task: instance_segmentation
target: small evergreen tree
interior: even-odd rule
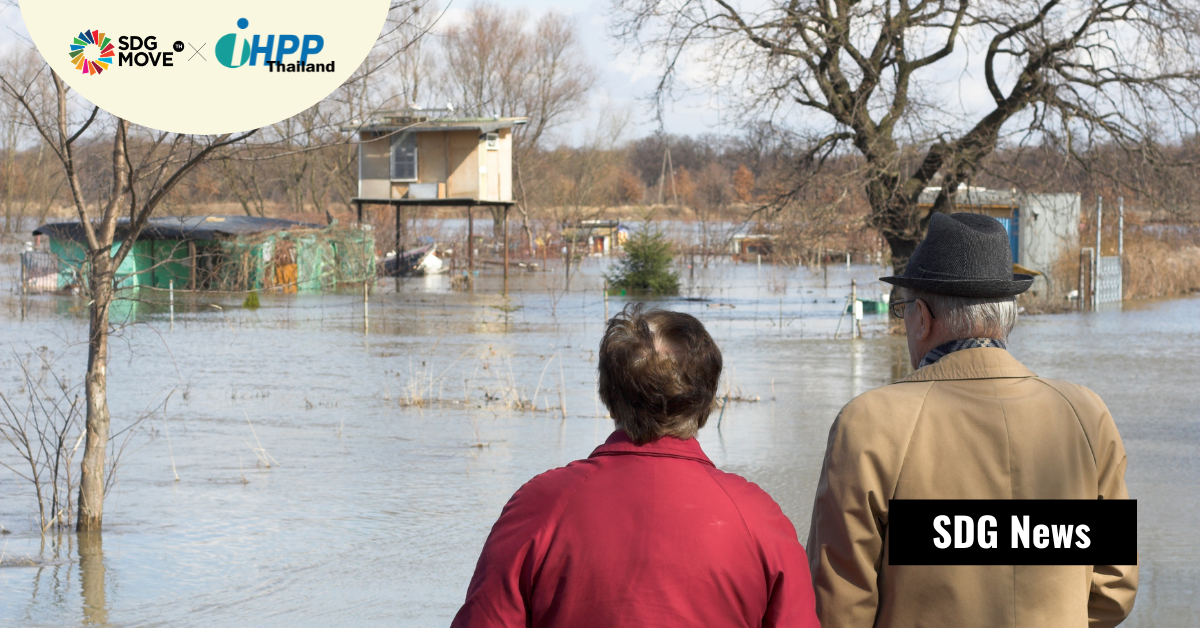
[[[671,269],[674,257],[673,247],[662,232],[651,227],[647,220],[640,229],[634,233],[624,245],[625,256],[605,275],[611,287],[624,290],[629,293],[650,293],[658,295],[673,295],[679,292],[679,275]]]

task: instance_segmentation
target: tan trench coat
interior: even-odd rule
[[[1115,424],[1099,396],[1082,386],[1037,377],[1001,348],[979,348],[956,351],[896,383],[862,394],[847,405],[832,426],[816,496],[808,545],[819,618],[824,628],[913,627],[1052,627],[1115,626],[1131,612],[1137,587],[1137,566],[896,566],[888,564],[888,499],[1126,499],[1126,455]]]

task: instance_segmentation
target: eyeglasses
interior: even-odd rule
[[[920,299],[912,299],[897,301],[890,304],[891,313],[898,319],[903,319],[905,312],[905,306],[910,303],[914,303]],[[936,318],[933,313],[932,309],[927,306],[931,318]]]

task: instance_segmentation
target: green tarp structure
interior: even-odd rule
[[[275,289],[286,291],[318,291],[375,279],[376,274],[374,240],[372,233],[357,228],[332,226],[327,227],[277,219],[259,219],[241,216],[218,217],[154,218],[116,271],[117,288],[168,288],[173,281],[175,290],[256,291]],[[86,276],[86,259],[82,226],[75,222],[42,225],[33,234],[48,236],[51,252],[58,261],[58,289],[81,285]],[[113,248],[114,255],[120,245],[119,238]],[[118,227],[117,238],[125,235]]]

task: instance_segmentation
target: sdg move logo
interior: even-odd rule
[[[109,38],[97,30],[79,32],[70,45],[70,56],[75,68],[85,75],[97,75],[108,69],[109,65],[113,62],[113,47]]]
[[[250,40],[236,31],[222,36],[216,43],[214,53],[219,63],[228,68],[237,68],[244,65],[257,66],[260,58],[271,72],[334,72],[334,62],[313,64],[308,62],[308,58],[321,52],[324,46],[323,36],[308,34],[301,36],[287,34],[267,35],[264,43],[260,34],[254,34]],[[249,25],[247,18],[239,18],[236,23],[239,30],[245,30]],[[284,56],[299,53],[298,61],[284,62]]]

